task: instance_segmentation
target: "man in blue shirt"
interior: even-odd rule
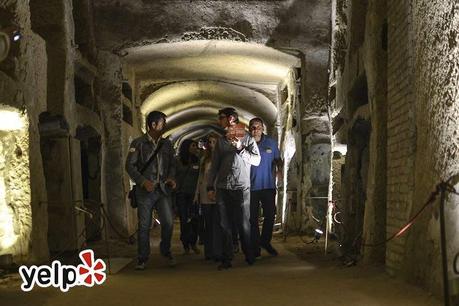
[[[253,118],[249,123],[249,129],[252,136],[256,142],[261,156],[261,163],[257,166],[251,166],[251,192],[250,211],[251,239],[254,252],[256,257],[260,256],[261,251],[260,247],[265,249],[268,253],[275,257],[278,254],[271,244],[272,234],[276,211],[275,199],[276,193],[276,174],[280,175],[282,168],[282,161],[280,157],[280,152],[276,141],[263,133],[264,125],[262,118]],[[260,235],[258,222],[260,205],[262,205],[264,219],[261,237]]]

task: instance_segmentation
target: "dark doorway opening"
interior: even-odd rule
[[[80,142],[81,164],[81,172],[83,199],[85,208],[92,214],[86,214],[85,219],[86,235],[86,239],[88,242],[100,240],[102,236],[101,233],[102,222],[101,217],[101,137],[91,126],[78,127],[76,137]]]

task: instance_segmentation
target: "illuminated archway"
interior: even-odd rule
[[[32,227],[32,220],[29,159],[29,144],[28,121],[27,115],[12,107],[0,105],[0,255],[8,254],[21,257],[27,255],[29,248],[29,244]]]

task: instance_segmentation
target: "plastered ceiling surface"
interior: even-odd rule
[[[144,115],[153,110],[159,110],[165,112],[169,117],[166,135],[189,132],[189,123],[200,124],[204,128],[216,123],[217,110],[223,107],[230,106],[237,108],[240,113],[242,121],[246,122],[256,116],[262,117],[270,128],[274,124],[277,114],[276,99],[265,93],[270,92],[277,98],[277,92],[285,83],[290,70],[300,66],[300,59],[294,56],[260,44],[230,41],[199,41],[194,41],[156,44],[126,49],[125,63],[133,72],[138,83],[147,82],[151,84],[168,84],[151,93],[142,103],[140,112]]]

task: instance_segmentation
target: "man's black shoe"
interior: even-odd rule
[[[271,244],[266,244],[268,245],[261,245],[262,248],[266,250],[269,254],[273,256],[277,256],[278,254],[277,250],[273,248]]]
[[[261,250],[259,247],[257,251],[255,251],[254,256],[257,258],[261,256]]]
[[[246,261],[249,266],[251,266],[255,263],[255,259],[253,258],[246,258]]]
[[[135,270],[145,270],[146,266],[146,263],[143,261],[138,261],[137,266],[136,264]]]
[[[232,266],[231,262],[223,262],[216,268],[219,270],[225,270],[231,268]]]

